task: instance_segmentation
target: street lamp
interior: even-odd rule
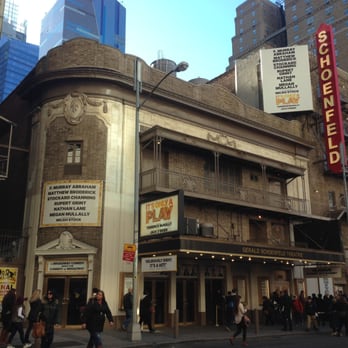
[[[135,126],[135,152],[134,175],[134,229],[133,242],[135,246],[135,254],[133,264],[133,297],[132,318],[132,322],[130,336],[131,341],[137,341],[141,340],[141,335],[140,326],[137,322],[137,312],[138,290],[138,283],[137,279],[138,267],[138,249],[139,227],[139,179],[140,157],[139,119],[139,112],[141,108],[146,102],[147,100],[151,98],[154,93],[163,81],[172,73],[184,71],[188,68],[188,62],[180,62],[176,67],[165,74],[162,78],[152,89],[142,102],[140,102],[140,95],[142,87],[142,80],[141,76],[142,68],[141,62],[138,57],[135,59],[134,74],[134,89],[136,93],[136,103]]]

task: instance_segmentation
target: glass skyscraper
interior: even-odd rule
[[[13,0],[7,0],[0,5],[0,18],[1,16],[0,27],[0,103],[9,95],[34,67],[38,61],[39,47],[32,44],[26,43],[26,26],[18,23],[18,7]]]
[[[118,49],[125,54],[125,32],[126,10],[118,1],[114,0],[58,0],[42,21],[40,43],[39,57],[46,55],[49,50],[71,39],[78,37],[83,37],[96,40],[103,44],[111,46]]]

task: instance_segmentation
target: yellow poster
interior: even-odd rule
[[[0,300],[1,302],[4,296],[10,289],[15,288],[17,284],[18,268],[6,267],[0,267]]]

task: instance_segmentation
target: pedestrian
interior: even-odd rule
[[[127,293],[124,295],[123,300],[123,306],[125,313],[125,319],[122,325],[122,328],[125,332],[128,328],[129,324],[130,324],[132,319],[133,301],[133,289],[131,288],[129,288]]]
[[[344,326],[345,330],[345,334],[348,335],[348,302],[346,298],[343,294],[338,294],[337,297],[334,308],[337,318],[337,324],[335,333],[337,333],[334,335],[339,337],[342,336],[342,329]]]
[[[215,304],[217,318],[216,316],[216,326],[220,325],[224,325],[225,319],[225,303],[226,305],[225,297],[223,293],[219,288],[216,293]]]
[[[23,324],[25,318],[24,311],[24,300],[25,300],[22,296],[18,296],[16,300],[15,309],[12,314],[12,322],[7,348],[15,348],[11,343],[16,333],[18,332],[21,341],[23,345],[23,348],[27,348],[31,347],[31,343],[25,343]]]
[[[288,330],[292,331],[292,300],[287,290],[281,291],[281,295],[279,299],[279,303],[281,315],[283,326],[283,330],[286,331]]]
[[[236,332],[231,336],[229,340],[232,346],[234,343],[234,341],[237,336],[241,333],[242,333],[243,343],[242,342],[243,347],[248,345],[246,341],[247,333],[247,328],[250,322],[250,321],[246,316],[247,308],[242,304],[240,296],[237,296],[234,308],[235,320],[235,322],[237,326]]]
[[[316,332],[318,330],[317,315],[317,311],[316,304],[311,296],[308,296],[304,308],[304,312],[306,316],[306,331],[308,331],[313,327]]]
[[[28,316],[28,325],[25,334],[25,343],[30,343],[29,337],[33,327],[34,323],[38,321],[39,319],[39,315],[41,308],[42,301],[41,300],[41,290],[39,289],[35,289],[37,290],[34,290],[29,300],[30,308],[30,310]]]
[[[262,312],[264,317],[265,324],[266,326],[270,325],[274,325],[274,310],[272,302],[267,296],[263,296],[262,308]]]
[[[49,348],[53,342],[54,336],[54,327],[57,323],[58,311],[58,300],[54,296],[53,290],[48,290],[47,293],[42,302],[40,310],[40,318],[45,324],[45,335],[41,337],[41,348]]]
[[[140,304],[140,319],[139,323],[141,327],[144,324],[148,326],[149,331],[152,333],[155,331],[152,326],[152,314],[154,311],[154,307],[153,307],[151,298],[148,292],[144,292],[144,297],[141,299]]]
[[[304,309],[302,303],[302,302],[299,297],[295,295],[293,298],[292,307],[294,322],[296,326],[302,327],[303,323],[303,319]]]
[[[234,309],[233,311],[234,305],[234,299],[231,291],[228,291],[226,298],[226,327],[228,331],[230,331],[232,327],[234,320]]]
[[[6,344],[8,339],[8,336],[10,332],[12,324],[12,320],[13,314],[15,310],[16,300],[16,289],[12,288],[7,292],[3,298],[2,302],[2,306],[1,315],[3,327],[2,328],[0,336],[0,344]]]
[[[113,317],[111,311],[105,298],[104,291],[99,289],[96,294],[95,298],[93,297],[88,301],[85,312],[84,321],[82,327],[87,329],[90,335],[88,343],[86,348],[93,348],[94,346],[97,348],[101,348],[103,347],[101,335],[103,331],[106,317],[112,327],[114,324]]]

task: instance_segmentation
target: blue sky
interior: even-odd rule
[[[158,58],[166,58],[177,62],[186,61],[190,64],[187,71],[181,73],[176,76],[186,80],[198,77],[211,79],[223,73],[228,65],[228,59],[232,54],[232,48],[231,39],[234,35],[234,19],[236,15],[235,9],[244,0],[119,0],[127,10],[126,25],[126,53],[137,55],[149,64]],[[56,0],[16,0],[21,6],[21,17],[28,19],[28,42],[39,45],[40,28],[41,20],[44,15],[54,4]]]

